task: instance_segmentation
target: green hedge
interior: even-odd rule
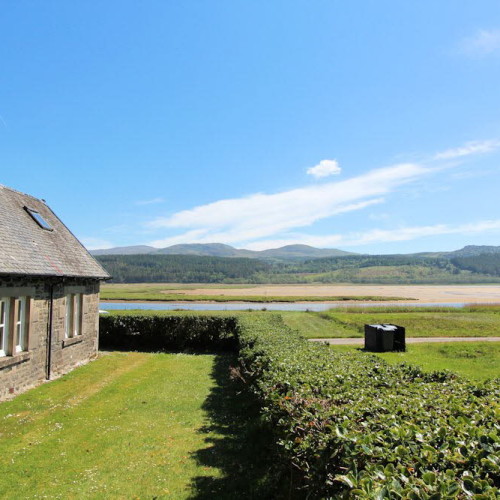
[[[237,326],[235,317],[209,316],[174,316],[128,315],[100,315],[100,322],[99,343],[101,349],[113,349],[143,351],[219,351],[236,350],[237,344],[235,334]]]
[[[337,353],[327,346],[309,342],[284,325],[280,315],[257,313],[237,316],[175,315],[170,316],[130,315],[101,317],[101,347],[150,351],[238,349],[241,375],[260,400],[263,414],[272,427],[284,470],[294,470],[292,482],[300,498],[394,498],[427,499],[463,498],[490,499],[500,497],[500,424],[500,379],[477,385],[448,372],[425,373],[409,365],[389,365],[376,356],[360,353]]]
[[[399,498],[422,499],[455,498],[498,498],[500,493],[499,380],[476,385],[447,372],[423,373],[420,369],[406,365],[389,365],[377,357],[362,353],[338,354],[326,346],[309,343],[283,324],[279,315],[270,319],[240,318],[239,323],[240,360],[243,373],[261,400],[264,414],[273,425],[284,461],[293,465],[306,498]]]

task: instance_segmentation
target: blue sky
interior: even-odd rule
[[[497,0],[455,1],[238,1],[28,1],[3,2],[0,20],[0,183],[44,199],[89,249],[145,243],[160,247],[177,243],[222,242],[241,248],[264,249],[295,242],[366,253],[404,253],[428,250],[452,250],[468,244],[500,245],[500,4]]]

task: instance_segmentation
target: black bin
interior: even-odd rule
[[[405,328],[400,326],[389,324],[375,324],[371,325],[365,324],[365,350],[375,352],[400,351],[405,351]]]

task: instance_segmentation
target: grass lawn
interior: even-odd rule
[[[256,411],[247,395],[238,393],[228,377],[228,365],[235,360],[229,355],[203,355],[124,353],[111,353],[55,381],[32,390],[0,405],[0,441],[1,445],[0,478],[0,498],[233,498],[237,495],[262,496],[258,489],[264,485],[269,466],[263,458],[268,455],[263,446],[264,433],[253,419]]]
[[[442,343],[416,344],[407,345],[407,352],[403,353],[390,352],[384,353],[369,353],[380,357],[390,363],[400,363],[405,362],[419,366],[426,371],[442,370],[447,369],[472,380],[481,380],[500,377],[500,342],[470,342],[464,343],[459,342],[447,344]],[[333,350],[344,352],[359,351],[359,346],[331,346]]]
[[[392,323],[404,326],[408,337],[479,337],[500,336],[500,306],[492,307],[484,307],[478,306],[464,309],[447,308],[403,308],[399,310],[394,307],[338,309],[331,309],[326,312],[280,312],[286,324],[291,327],[298,330],[307,338],[364,337],[364,324],[379,323]]]

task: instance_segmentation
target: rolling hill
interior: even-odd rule
[[[244,249],[237,249],[229,245],[218,243],[211,243],[207,244],[179,244],[159,249],[145,245],[118,247],[107,249],[99,249],[90,251],[94,256],[105,255],[189,255],[219,257],[241,258],[242,257],[262,259],[303,259],[327,257],[334,257],[346,255],[354,255],[353,253],[335,249],[320,249],[305,245],[289,245],[279,248],[260,251],[256,251]]]

